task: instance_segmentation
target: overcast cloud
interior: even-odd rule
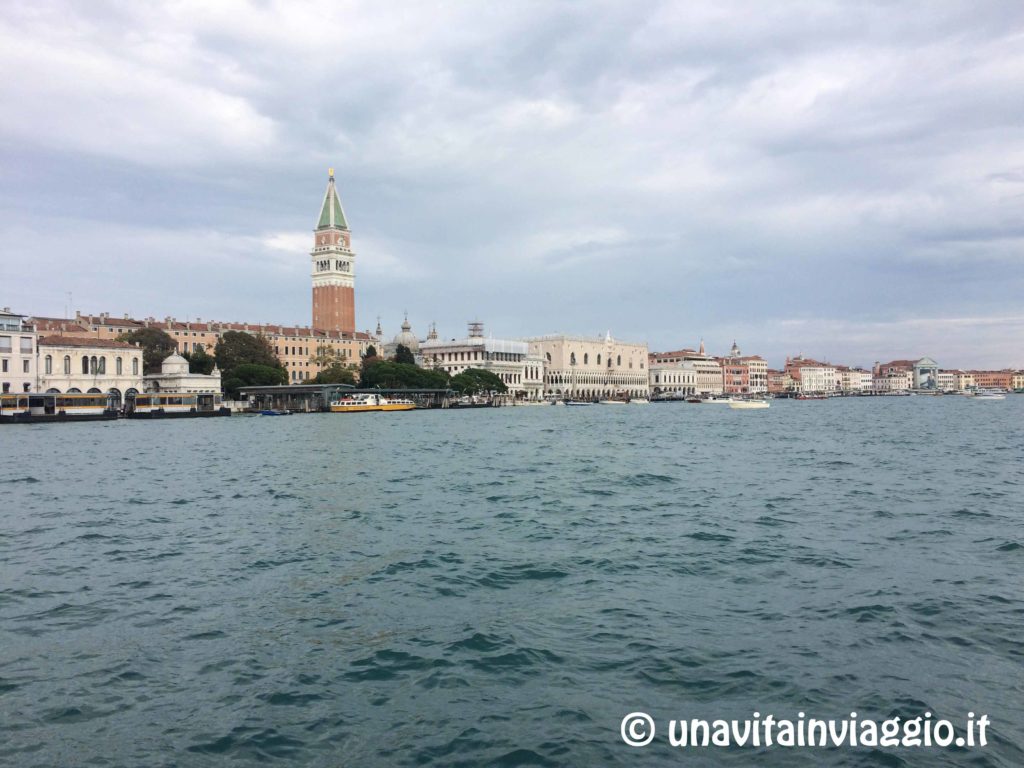
[[[71,291],[71,310],[260,322],[309,323],[309,248],[329,165],[336,171],[357,254],[357,322],[395,333],[405,310],[421,336],[433,320],[446,337],[464,334],[466,320],[481,318],[494,335],[513,336],[563,331],[648,341],[653,350],[695,346],[703,336],[711,352],[725,353],[732,341],[777,363],[797,352],[852,364],[929,354],[948,366],[1024,366],[1024,4],[1006,3],[463,3],[219,2],[7,3],[0,21],[0,248],[0,303],[29,314],[62,315]]]

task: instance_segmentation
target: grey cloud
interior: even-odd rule
[[[836,360],[927,352],[949,365],[1024,365],[1020,323],[981,322],[938,336],[920,318],[1013,318],[1024,281],[1020,241],[1024,200],[1020,38],[1024,11],[1015,3],[973,4],[532,3],[422,6],[199,2],[159,6],[110,4],[15,4],[0,25],[0,62],[17,76],[1,82],[0,247],[26,312],[58,313],[69,289],[82,310],[308,322],[307,238],[328,166],[336,167],[359,258],[358,323],[396,325],[406,307],[420,332],[433,319],[448,336],[479,315],[495,333],[604,332],[648,340],[656,349],[692,344],[701,336],[722,352],[736,336],[744,349],[780,358],[800,350]],[[52,241],[45,258],[57,278],[43,280],[31,258]],[[165,290],[151,290],[153,271],[167,278]],[[171,269],[177,259],[203,279]],[[95,275],[117,275],[115,289]]]

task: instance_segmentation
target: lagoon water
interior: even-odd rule
[[[0,584],[0,765],[20,766],[596,766],[649,765],[1020,766],[1024,760],[1024,396],[1000,402],[918,397],[775,403],[767,412],[681,404],[582,408],[511,408],[465,411],[0,427]],[[990,715],[989,746],[983,749],[675,749],[662,732],[647,748],[629,748],[618,736],[621,717],[635,710],[650,712],[662,730],[670,718],[745,718],[755,710],[780,717],[915,716],[927,710],[961,725],[968,711]]]

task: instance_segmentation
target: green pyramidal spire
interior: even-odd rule
[[[334,171],[332,167],[329,171],[329,179],[321,209],[317,230],[332,228],[348,229],[347,222],[335,186]]]

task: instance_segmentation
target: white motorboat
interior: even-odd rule
[[[1006,400],[1006,393],[998,390],[993,390],[979,389],[971,396],[973,400]]]
[[[767,401],[759,400],[734,400],[729,403],[729,407],[732,409],[764,409],[769,408],[769,404]]]

